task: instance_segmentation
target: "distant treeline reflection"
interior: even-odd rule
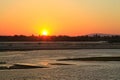
[[[75,37],[67,36],[36,36],[32,35],[32,36],[19,35],[16,35],[12,36],[0,36],[0,42],[7,41],[106,41],[110,43],[120,43],[120,36],[119,35],[111,36],[102,36],[98,35],[88,36],[73,36]]]

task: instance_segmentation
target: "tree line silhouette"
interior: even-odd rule
[[[60,36],[33,36],[35,35],[29,36],[21,35],[7,36],[0,36],[0,42],[9,41],[106,41],[110,43],[120,43],[120,35],[108,36],[101,36],[96,34],[96,35],[91,36],[85,35],[87,36],[74,36],[74,37],[62,35]]]

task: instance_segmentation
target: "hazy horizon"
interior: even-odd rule
[[[63,35],[65,34],[61,35],[47,35],[50,36],[71,36],[69,37],[75,36],[73,37],[78,36],[84,36],[89,35],[89,36],[93,35],[97,35],[95,34],[100,35],[106,35],[104,36],[109,35],[107,36],[112,35],[118,35],[119,37],[120,34],[113,34],[101,33],[87,33],[89,34],[77,35]],[[43,36],[39,34],[32,34],[28,35],[20,34],[13,34],[11,35],[0,35],[1,36],[17,36],[15,35],[19,36],[21,35],[24,36]]]
[[[50,35],[64,35],[73,36],[84,35],[94,33],[113,34],[120,34],[120,8],[120,0],[28,0],[30,1],[24,0],[0,0],[0,35],[15,35],[17,34],[26,35],[28,36],[33,34],[36,35],[40,35],[42,30],[46,30],[49,34]],[[43,32],[42,34],[46,34],[46,32]]]

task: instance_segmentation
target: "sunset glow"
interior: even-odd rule
[[[50,31],[51,31],[49,35],[67,35],[72,36],[83,35],[93,33],[99,33],[116,34],[120,34],[120,0],[0,0],[0,35],[17,35],[15,34],[22,35],[30,35],[32,34],[37,35],[41,34],[40,30],[41,31],[44,28],[50,29]],[[43,34],[41,35],[48,35],[48,31],[45,31],[41,33]]]
[[[41,33],[42,36],[47,36],[48,35],[48,31],[47,30],[43,30]]]

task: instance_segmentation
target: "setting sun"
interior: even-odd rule
[[[48,31],[47,30],[43,30],[41,33],[41,35],[46,36],[48,35]]]

